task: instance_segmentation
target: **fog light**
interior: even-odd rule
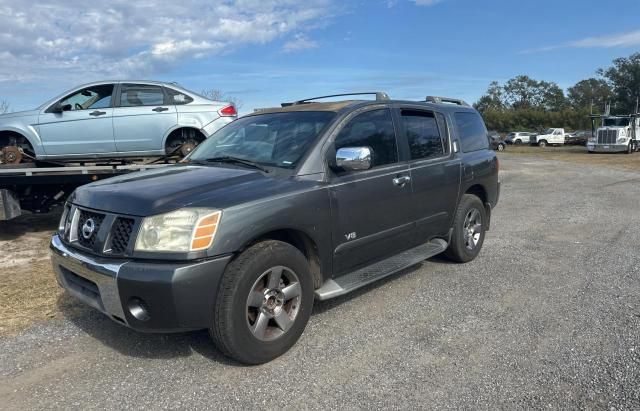
[[[150,315],[146,304],[141,298],[134,297],[129,300],[128,307],[129,311],[132,316],[140,321],[146,321],[150,319]]]

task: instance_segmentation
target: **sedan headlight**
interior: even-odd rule
[[[212,245],[222,213],[221,211],[203,208],[184,208],[170,213],[144,218],[136,241],[135,250],[150,252],[184,252],[206,250]]]

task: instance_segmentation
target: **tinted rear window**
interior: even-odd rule
[[[459,137],[462,151],[466,152],[470,152],[488,148],[489,144],[487,139],[488,134],[483,121],[479,114],[471,112],[456,112],[454,116]]]

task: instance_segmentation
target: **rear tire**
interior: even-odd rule
[[[505,149],[505,148],[504,144],[500,143],[502,144],[498,144],[497,149],[499,151],[504,151]]]
[[[261,364],[272,360],[285,353],[298,341],[309,319],[313,307],[314,289],[308,263],[305,257],[298,249],[284,242],[268,240],[254,245],[243,252],[227,267],[221,281],[214,309],[214,323],[210,330],[214,343],[223,354],[239,362],[246,364]]]
[[[445,254],[448,258],[455,262],[464,263],[471,261],[477,256],[482,247],[485,235],[486,225],[486,211],[482,202],[477,196],[470,194],[464,194],[459,204],[454,217],[453,230],[451,242]]]

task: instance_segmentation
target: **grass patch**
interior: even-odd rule
[[[568,146],[548,147],[542,148],[537,146],[521,145],[509,145],[504,152],[500,153],[501,156],[510,156],[525,155],[534,157],[567,162],[622,169],[640,171],[640,153],[625,154],[623,153],[588,153],[586,147],[580,146]]]

